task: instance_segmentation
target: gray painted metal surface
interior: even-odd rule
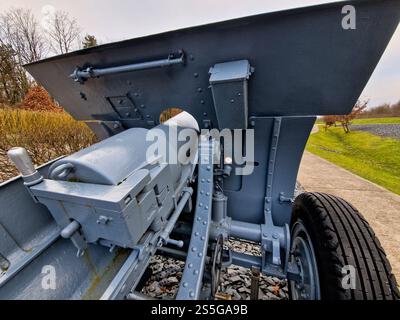
[[[91,48],[27,65],[27,69],[75,118],[83,120],[121,120],[108,99],[118,96],[128,96],[140,112],[140,119],[122,119],[124,127],[141,127],[152,126],[158,122],[159,113],[169,107],[180,107],[194,116],[203,128],[205,120],[210,120],[213,126],[217,126],[211,91],[209,87],[209,69],[217,63],[246,59],[256,69],[249,83],[249,116],[287,116],[325,114],[343,114],[349,112],[361,93],[385,49],[398,24],[400,3],[396,0],[350,1],[264,14],[154,35]],[[179,50],[185,51],[185,64],[164,68],[116,74],[87,81],[82,85],[68,77],[77,66],[91,65],[97,69],[159,59]],[[356,6],[358,21],[356,30],[343,30],[341,23],[343,17],[341,10],[346,3]]]

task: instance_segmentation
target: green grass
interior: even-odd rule
[[[400,117],[389,117],[385,118],[370,118],[360,119],[356,119],[352,121],[352,124],[400,124]],[[324,124],[324,123],[321,119],[317,119],[316,124]]]
[[[400,195],[400,141],[395,139],[379,137],[366,132],[353,131],[348,134],[344,133],[342,128],[330,128],[326,133],[322,125],[318,133],[311,135],[307,144],[307,150],[356,174]]]
[[[356,119],[352,121],[352,124],[400,124],[400,117],[390,117],[386,118],[372,118],[360,119]]]

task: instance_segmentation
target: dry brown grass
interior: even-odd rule
[[[0,108],[0,181],[8,179],[18,174],[15,168],[9,161],[6,154],[9,149],[13,147],[18,146],[26,148],[36,166],[47,162],[57,157],[75,152],[94,143],[96,139],[94,134],[84,123],[76,121],[68,114],[64,112],[57,112],[30,111],[10,108]]]

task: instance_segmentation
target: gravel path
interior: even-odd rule
[[[360,131],[366,131],[372,133],[372,134],[384,137],[388,137],[400,140],[400,124],[370,124],[366,125],[351,125],[351,129],[353,130]]]

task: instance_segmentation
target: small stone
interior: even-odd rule
[[[265,280],[269,285],[274,286],[275,284],[275,283],[271,277],[266,277]]]
[[[234,276],[230,278],[230,282],[234,283],[235,282],[241,281],[241,280],[240,276]]]
[[[237,291],[241,293],[244,293],[245,292],[250,294],[251,292],[251,290],[246,287],[239,287]]]
[[[163,279],[159,282],[160,286],[171,286],[179,283],[179,280],[175,277],[168,277],[170,278]]]

